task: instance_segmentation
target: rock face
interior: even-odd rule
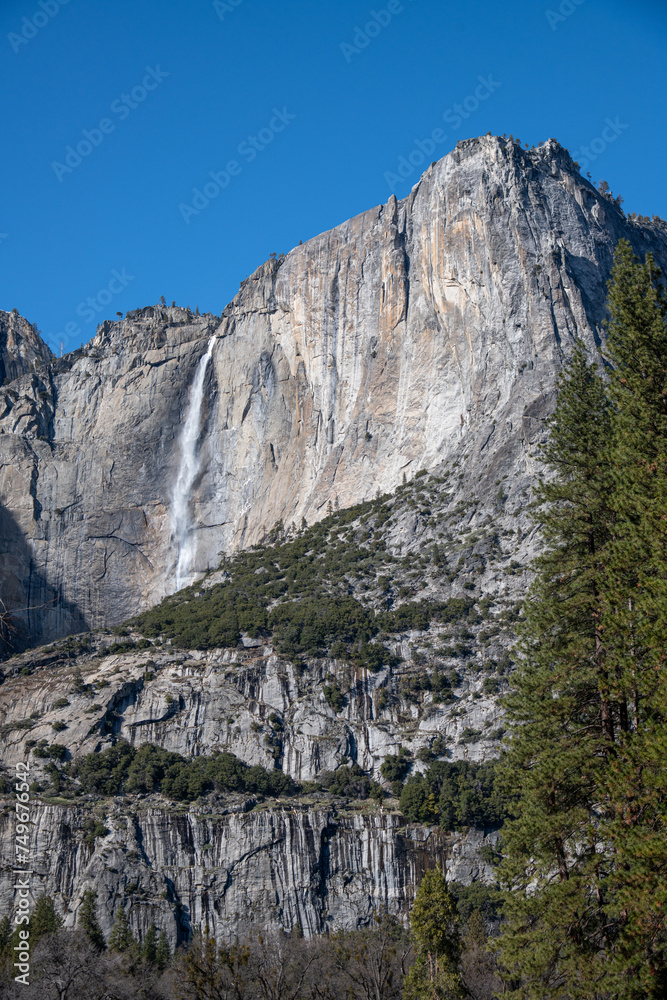
[[[7,312],[0,310],[0,383],[12,381],[33,370],[39,365],[53,361],[52,352],[42,340],[37,330],[15,311]]]
[[[54,723],[64,732],[58,741],[65,744],[74,758],[110,745],[121,738],[136,746],[149,742],[187,757],[227,750],[249,764],[280,769],[299,782],[310,781],[348,761],[354,761],[378,781],[383,758],[404,748],[415,758],[415,772],[426,769],[416,757],[439,734],[454,758],[483,759],[496,754],[501,711],[496,697],[484,687],[484,674],[472,662],[465,668],[458,660],[458,680],[450,701],[439,702],[429,693],[417,700],[407,696],[404,682],[423,673],[423,667],[409,659],[375,672],[327,658],[313,660],[301,671],[267,645],[245,650],[226,649],[187,654],[164,647],[103,657],[81,654],[73,661],[55,661],[57,653],[43,653],[43,663],[29,676],[15,674],[0,685],[0,722],[3,742],[2,763],[8,769],[29,758],[29,751],[39,740],[54,740]],[[330,706],[323,693],[326,679],[338,686],[344,699],[338,711]],[[43,777],[44,764],[33,758],[34,780]],[[461,734],[474,729],[476,740],[460,742]],[[428,634],[429,641],[438,639],[435,626]],[[497,681],[504,691],[508,682]]]
[[[166,802],[156,795],[50,805],[32,797],[30,847],[34,897],[47,892],[71,927],[86,888],[96,890],[99,921],[108,938],[119,906],[125,906],[135,932],[143,936],[152,922],[166,930],[174,946],[206,923],[220,942],[256,930],[301,928],[305,935],[365,925],[382,909],[405,919],[424,870],[445,864],[449,878],[465,883],[490,879],[491,871],[480,855],[480,847],[494,843],[496,831],[472,829],[465,834],[446,834],[435,828],[406,823],[391,799],[384,809],[371,802],[332,804],[319,792],[277,804],[237,795],[210,797],[188,807]],[[18,673],[0,685],[3,764],[10,775],[17,761],[30,760],[30,782],[43,782],[48,774],[49,760],[30,753],[31,745],[54,739],[54,722],[62,728],[57,737],[75,760],[120,737],[138,745],[147,741],[188,756],[229,749],[246,762],[271,768],[276,764],[301,782],[353,759],[379,780],[382,759],[402,746],[416,754],[438,734],[452,746],[452,756],[477,758],[495,752],[492,735],[480,736],[474,748],[457,741],[464,727],[498,720],[498,705],[482,692],[481,677],[462,671],[455,712],[428,699],[416,706],[400,698],[401,681],[414,670],[409,662],[371,675],[332,660],[320,661],[301,673],[265,645],[243,650],[211,650],[196,660],[166,647],[151,647],[150,671],[146,672],[146,651],[104,656],[92,648],[63,663],[66,645],[36,654],[38,665],[28,677]],[[14,801],[0,799],[0,856],[5,862],[13,856],[15,829]],[[321,693],[325,674],[347,690],[344,707],[334,712]],[[0,914],[11,910],[14,879],[10,865],[0,868]],[[376,700],[380,689],[392,692],[385,707]],[[90,835],[95,823],[107,832]]]
[[[501,471],[512,479],[530,469],[525,445],[549,406],[556,371],[578,335],[593,349],[601,342],[607,281],[616,240],[626,236],[641,255],[651,249],[659,263],[667,264],[667,232],[663,222],[636,225],[578,174],[567,152],[552,140],[529,152],[509,141],[489,136],[467,141],[429,168],[407,198],[376,207],[259,267],[219,318],[156,306],[142,310],[117,323],[105,322],[86,350],[21,376],[0,393],[0,595],[10,606],[31,608],[25,628],[37,640],[124,619],[172,590],[177,559],[170,515],[181,454],[179,434],[190,404],[190,387],[211,335],[216,337],[205,380],[195,478],[189,503],[193,527],[191,573],[218,565],[220,554],[257,542],[279,519],[286,524],[318,519],[332,502],[343,506],[394,487],[404,475],[455,458],[464,472],[461,495],[470,476]]]
[[[482,832],[448,837],[434,829],[405,824],[401,816],[393,813],[342,816],[331,810],[289,809],[228,813],[192,811],[173,814],[151,806],[136,812],[113,806],[102,818],[108,832],[91,844],[86,843],[81,827],[88,814],[80,809],[42,805],[33,807],[32,865],[34,893],[52,895],[68,926],[74,925],[84,891],[92,887],[97,893],[97,914],[107,939],[119,906],[126,907],[134,931],[142,936],[153,922],[166,931],[173,945],[186,941],[193,931],[206,924],[219,941],[228,941],[252,931],[300,928],[306,936],[325,931],[368,925],[376,912],[386,911],[405,919],[423,872],[450,857],[449,875],[467,880],[488,874],[477,854]],[[14,830],[11,810],[0,815],[0,850],[5,858],[12,857]],[[6,869],[0,873],[0,911],[11,912],[14,876]]]
[[[659,221],[637,225],[580,177],[567,153],[552,140],[530,152],[491,136],[465,142],[427,171],[406,200],[377,207],[261,266],[219,317],[157,305],[102,325],[86,349],[55,360],[24,319],[0,312],[0,365],[7,384],[0,390],[0,598],[21,617],[25,645],[125,620],[174,590],[177,571],[192,576],[219,565],[221,555],[255,544],[278,522],[294,526],[399,486],[382,517],[384,544],[402,570],[391,582],[392,601],[416,596],[434,601],[473,596],[480,613],[457,624],[391,634],[395,666],[372,672],[328,656],[290,662],[265,640],[245,638],[235,649],[182,650],[130,634],[131,651],[106,654],[112,637],[102,631],[13,659],[0,689],[4,768],[29,758],[32,776],[53,798],[34,802],[31,854],[38,883],[72,925],[86,887],[97,890],[99,919],[107,935],[120,903],[141,935],[156,921],[176,944],[203,921],[221,941],[261,926],[314,932],[363,924],[380,908],[405,915],[423,870],[446,859],[449,877],[465,882],[491,876],[478,849],[494,840],[493,830],[453,834],[406,823],[394,806],[332,804],[332,795],[309,788],[291,804],[210,796],[191,806],[170,805],[158,795],[54,802],[45,747],[56,738],[72,760],[123,738],[134,744],[150,742],[188,757],[224,750],[305,783],[351,760],[378,779],[383,758],[404,746],[412,752],[414,774],[434,755],[481,761],[497,753],[501,714],[495,695],[506,687],[515,603],[526,583],[522,568],[536,545],[524,512],[544,418],[552,406],[555,375],[579,335],[593,352],[599,348],[613,248],[620,237],[667,266],[667,226]],[[348,574],[349,590],[379,609],[388,592],[370,559],[367,576]],[[444,700],[419,684],[438,660],[453,680]],[[12,857],[13,802],[5,799],[0,814],[1,857]],[[10,909],[13,879],[8,866],[0,871],[0,911]],[[381,545],[377,524],[361,518],[367,546]],[[326,700],[326,685],[335,685],[339,698]]]

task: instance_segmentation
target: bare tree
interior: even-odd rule
[[[310,994],[310,980],[317,954],[314,944],[293,936],[279,935],[264,938],[260,935],[251,953],[250,971],[254,976],[257,985],[256,1000],[301,1000]]]
[[[362,930],[341,932],[323,941],[320,962],[321,974],[318,978],[313,996],[326,1000],[342,997],[351,1000],[400,1000],[403,980],[412,959],[412,947],[408,932],[393,918],[386,915],[375,919],[375,925]]]
[[[157,969],[146,966],[136,969],[132,975],[121,955],[107,953],[103,955],[93,946],[83,931],[59,930],[40,939],[33,952],[30,963],[29,986],[12,981],[2,994],[3,1000],[173,1000],[174,995],[167,977],[161,975]]]

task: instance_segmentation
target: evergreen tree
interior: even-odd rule
[[[62,925],[62,919],[55,911],[53,900],[50,896],[43,895],[39,897],[31,914],[29,924],[31,946],[35,944],[44,934],[56,932]]]
[[[155,963],[158,969],[162,971],[166,968],[170,961],[171,957],[171,951],[168,938],[163,928],[160,934],[156,950]]]
[[[104,950],[106,945],[103,933],[97,919],[96,910],[96,903],[97,895],[95,890],[89,889],[84,892],[82,901],[77,918],[77,924],[87,935],[92,945],[100,951]]]
[[[564,372],[544,458],[551,477],[537,488],[537,506],[546,550],[536,563],[536,581],[525,604],[522,665],[508,707],[511,733],[504,770],[506,788],[520,794],[518,809],[503,833],[505,857],[499,873],[509,891],[501,950],[507,968],[516,978],[514,997],[643,1000],[667,995],[667,671],[667,297],[650,254],[642,265],[623,240],[617,248],[609,295],[610,320],[608,343],[611,367],[608,391],[578,349]]]
[[[5,915],[0,921],[0,964],[4,959],[8,951],[12,935],[12,924],[9,916]]]
[[[605,642],[620,706],[615,752],[602,789],[602,798],[608,805],[608,820],[603,830],[615,852],[608,915],[617,932],[608,960],[607,975],[611,988],[622,995],[631,981],[638,995],[667,996],[667,717],[667,390],[667,298],[660,273],[650,254],[642,264],[625,241],[619,242],[610,284],[608,349],[613,367],[610,388],[615,414],[611,453],[617,518],[610,556],[605,615]]]
[[[612,746],[614,709],[602,634],[602,606],[607,556],[614,520],[608,452],[611,415],[603,381],[596,368],[587,362],[583,345],[579,343],[559,379],[557,406],[548,424],[548,441],[541,456],[548,472],[536,488],[534,517],[541,529],[544,551],[535,564],[536,578],[525,602],[521,644],[522,660],[512,695],[507,700],[509,736],[501,777],[508,797],[520,800],[503,832],[504,860],[499,873],[508,891],[501,948],[504,965],[522,983],[514,995],[542,1000],[544,996],[586,1000],[596,996],[600,952],[605,942],[604,880],[610,863],[609,850],[599,842],[594,823],[597,792]]]
[[[147,962],[152,964],[155,962],[157,953],[157,937],[158,933],[155,924],[151,924],[144,937],[141,948],[141,957]]]
[[[0,949],[6,947],[11,937],[13,930],[12,922],[10,917],[7,913],[0,921]]]
[[[122,953],[128,951],[134,942],[134,939],[125,910],[121,905],[117,910],[111,934],[109,939],[108,946],[110,951]]]
[[[606,646],[614,661],[614,670],[619,698],[625,699],[619,727],[622,732],[640,729],[650,715],[661,674],[664,655],[661,648],[666,633],[667,591],[667,534],[665,523],[667,504],[667,297],[651,254],[642,265],[624,239],[618,245],[610,283],[608,352],[613,366],[609,390],[615,411],[611,455],[617,518],[609,567]],[[641,700],[648,699],[646,710],[642,715]]]
[[[405,978],[403,995],[405,1000],[461,1000],[465,995],[458,970],[460,947],[456,906],[447,886],[444,874],[438,868],[425,873],[415,898],[415,902],[410,915],[410,922],[415,945],[416,959]]]

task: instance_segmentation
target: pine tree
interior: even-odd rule
[[[0,967],[8,952],[10,943],[12,936],[12,924],[9,916],[5,915],[0,921]]]
[[[129,950],[134,941],[130,925],[124,908],[121,905],[117,910],[111,934],[109,940],[108,945],[109,951],[122,953]]]
[[[519,799],[512,819],[504,826],[501,878],[508,891],[501,950],[505,967],[522,983],[515,997],[594,998],[600,951],[605,942],[604,900],[601,890],[609,864],[609,850],[599,842],[593,822],[599,784],[612,747],[614,709],[602,634],[602,604],[608,551],[614,520],[608,452],[611,415],[603,381],[595,366],[587,362],[583,344],[579,343],[560,376],[556,409],[548,424],[548,441],[541,456],[548,472],[535,489],[534,517],[541,530],[545,550],[535,563],[536,578],[525,602],[521,644],[522,662],[507,706],[510,737],[501,776],[508,796]]]
[[[96,910],[97,893],[93,890],[89,889],[84,892],[82,901],[77,918],[77,924],[86,934],[92,945],[100,951],[104,950],[106,945],[103,933],[97,919]]]
[[[155,963],[157,952],[157,927],[152,923],[144,937],[141,948],[141,956],[146,962]]]
[[[162,971],[166,968],[170,961],[171,957],[171,951],[168,938],[163,928],[160,934],[156,950],[155,963],[158,969]]]
[[[55,911],[53,900],[50,896],[42,895],[37,900],[31,914],[29,924],[31,945],[34,945],[44,934],[56,932],[62,925],[62,919]]]
[[[610,322],[608,348],[613,367],[610,388],[615,414],[611,454],[617,518],[609,570],[607,616],[609,654],[614,657],[619,696],[626,697],[625,713],[619,725],[623,733],[642,725],[641,699],[651,704],[664,657],[660,645],[664,639],[667,604],[667,532],[665,522],[667,508],[667,296],[660,282],[661,275],[649,254],[642,265],[634,255],[628,242],[621,240],[618,245],[609,293]]]
[[[650,255],[641,264],[626,241],[619,242],[610,284],[608,349],[613,367],[610,388],[615,414],[611,453],[617,519],[610,556],[605,616],[605,644],[613,672],[617,700],[622,705],[614,754],[602,791],[610,815],[603,829],[614,850],[614,867],[610,877],[609,919],[617,930],[606,967],[611,989],[623,991],[631,981],[639,995],[667,996],[667,684],[667,298],[659,271]]]
[[[405,1000],[461,1000],[465,995],[458,970],[460,955],[460,945],[456,907],[448,888],[444,874],[437,868],[425,873],[415,898],[415,902],[410,915],[410,923],[415,944],[416,960],[405,978],[403,996]]]
[[[519,795],[517,812],[503,832],[505,858],[499,872],[509,890],[501,954],[515,981],[514,997],[640,1000],[667,996],[667,667],[667,297],[651,256],[642,264],[623,240],[617,248],[609,295],[610,320],[608,345],[611,367],[608,391],[586,365],[580,348],[564,373],[544,459],[552,477],[536,491],[546,550],[536,564],[536,582],[525,605],[522,666],[508,704],[511,734],[504,771],[506,789]]]

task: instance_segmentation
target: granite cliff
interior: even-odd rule
[[[465,142],[429,168],[407,198],[379,206],[259,267],[219,317],[156,304],[102,325],[86,348],[55,360],[26,320],[0,312],[0,357],[6,382],[0,391],[0,599],[21,618],[21,632],[10,641],[25,650],[3,662],[0,707],[5,775],[17,761],[31,761],[36,878],[71,926],[86,887],[97,891],[98,917],[107,935],[119,904],[141,935],[155,920],[176,944],[204,921],[221,941],[259,925],[313,932],[365,924],[380,907],[405,915],[423,868],[446,859],[449,877],[464,883],[487,878],[496,828],[482,824],[455,833],[403,817],[382,762],[406,749],[414,776],[436,761],[486,762],[496,756],[503,720],[497,697],[509,684],[514,624],[537,540],[525,510],[558,370],[577,336],[595,353],[603,344],[606,290],[615,245],[621,236],[667,265],[667,227],[662,221],[634,220],[580,176],[568,153],[552,140],[533,150],[488,135]],[[301,783],[298,796],[218,794],[176,802],[159,793],[94,794],[76,783],[79,762],[120,744],[147,745],[193,760],[222,752]],[[294,615],[276,623],[273,612],[312,595],[323,607],[344,608],[329,634],[306,638]],[[327,776],[353,765],[384,786],[384,800],[330,792]],[[12,801],[6,799],[0,815],[2,858],[10,857]],[[11,870],[0,871],[0,910],[11,905]]]
[[[159,306],[138,310],[119,322],[104,322],[87,348],[55,361],[37,341],[30,347],[45,364],[7,369],[16,378],[0,392],[1,596],[9,606],[28,608],[26,630],[37,641],[124,619],[175,589],[174,487],[183,458],[181,432],[197,367],[215,337],[204,378],[195,469],[188,501],[188,575],[217,566],[220,556],[260,540],[276,522],[301,524],[323,517],[329,502],[343,506],[394,488],[403,478],[452,458],[465,473],[459,492],[464,496],[469,476],[507,474],[514,483],[531,470],[525,433],[549,408],[554,375],[577,335],[593,349],[601,342],[606,286],[615,242],[625,235],[639,252],[667,261],[667,234],[663,223],[634,223],[579,175],[568,153],[552,140],[528,152],[509,140],[488,136],[466,141],[429,168],[407,198],[376,207],[259,267],[219,317]]]
[[[456,688],[444,702],[426,692],[414,696],[414,682],[428,673],[425,659],[413,653],[438,638],[438,628],[405,637],[405,658],[389,668],[368,672],[342,660],[309,657],[295,665],[266,642],[194,653],[159,643],[117,653],[114,635],[94,634],[79,644],[63,641],[9,660],[0,693],[3,777],[9,778],[17,761],[29,761],[32,793],[30,847],[34,895],[49,893],[68,926],[73,926],[85,890],[95,889],[99,922],[108,937],[119,905],[125,908],[140,939],[153,922],[165,930],[174,946],[206,923],[219,941],[259,929],[300,929],[306,934],[367,925],[383,909],[405,920],[423,871],[435,864],[446,864],[449,878],[464,884],[492,878],[481,848],[491,850],[498,832],[493,826],[452,833],[404,820],[380,770],[386,755],[409,750],[415,774],[434,758],[482,759],[497,752],[499,709],[478,663],[459,664]],[[211,794],[191,803],[167,801],[161,794],[91,795],[76,790],[72,766],[120,741],[136,746],[148,743],[190,757],[230,751],[247,763],[278,769],[302,783],[300,794],[285,797],[239,794]],[[353,761],[385,785],[387,797],[382,804],[350,793],[333,797],[316,782]],[[10,912],[13,895],[14,802],[0,799],[0,912]],[[327,681],[344,694],[340,703],[331,705],[323,694]]]

